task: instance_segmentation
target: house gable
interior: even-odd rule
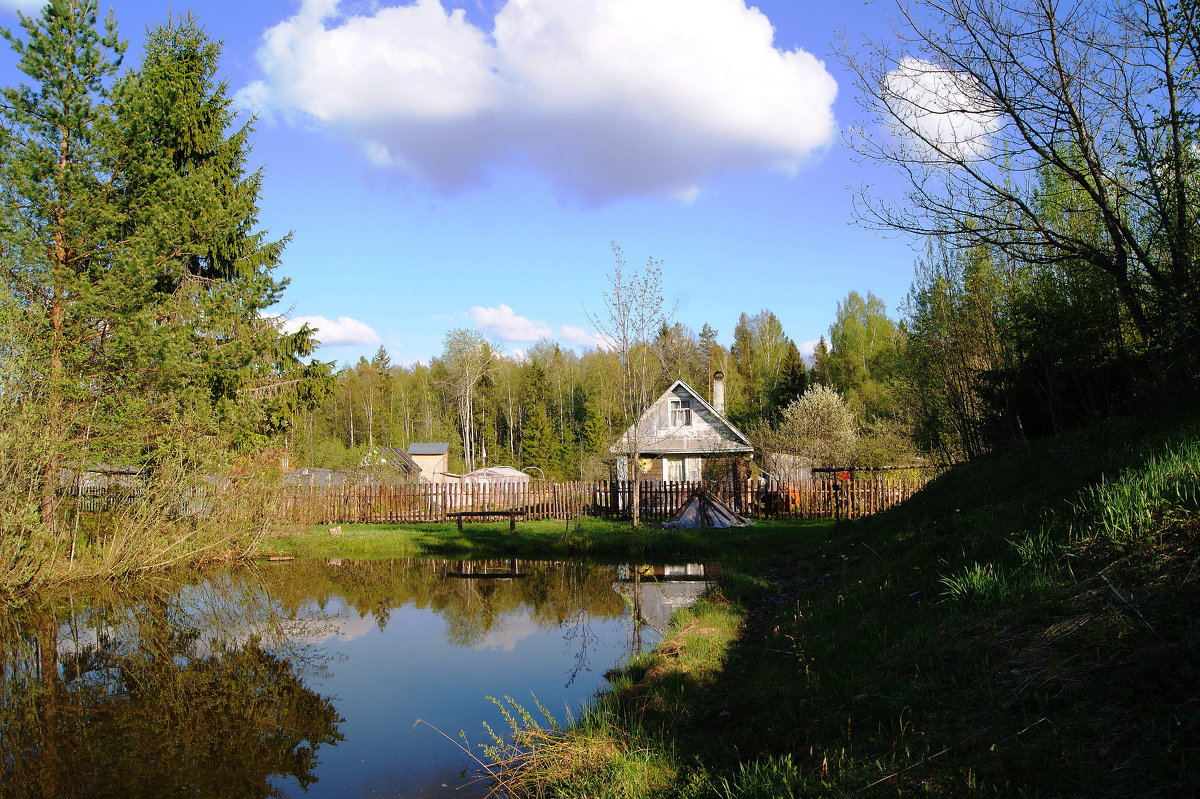
[[[753,446],[747,437],[682,380],[678,380],[649,407],[637,422],[636,429],[640,453],[647,455],[687,454],[704,455],[731,455],[753,452]],[[630,450],[633,429],[632,425],[610,449],[613,454],[627,454]]]

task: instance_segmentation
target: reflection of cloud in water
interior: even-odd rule
[[[489,650],[512,651],[518,642],[539,632],[540,628],[527,612],[521,615],[506,615],[491,628],[479,643],[475,644],[472,648],[478,650]]]
[[[640,596],[641,616],[643,620],[659,632],[665,632],[669,624],[669,619],[675,611],[694,604],[707,587],[706,582],[655,582],[647,580],[636,587]],[[615,583],[612,590],[631,600],[635,590],[633,583]]]
[[[363,614],[351,607],[344,598],[339,596],[325,603],[324,607],[320,608],[314,603],[303,611],[298,618],[289,620],[284,626],[293,626],[289,637],[311,644],[318,644],[330,641],[347,642],[356,640],[378,630],[378,623],[374,614],[370,612]],[[312,626],[310,614],[319,615],[320,625]]]

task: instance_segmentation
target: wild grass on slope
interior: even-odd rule
[[[905,506],[863,522],[797,532],[799,555],[778,556],[767,547],[724,574],[720,596],[683,615],[658,652],[630,665],[585,721],[555,739],[559,749],[598,740],[620,741],[627,751],[579,782],[569,768],[530,787],[529,796],[716,796],[1179,796],[1200,794],[1200,581],[1196,479],[1200,450],[1198,427],[1142,422],[1117,424],[1038,444],[1029,455],[966,465],[941,479]],[[618,774],[637,768],[638,760],[650,764],[634,792],[618,786]],[[684,635],[689,630],[714,630],[697,640]]]
[[[1095,536],[1120,551],[1130,551],[1160,542],[1160,535],[1176,526],[1187,523],[1200,509],[1200,436],[1192,429],[1181,440],[1175,441],[1156,452],[1140,467],[1123,471],[1111,480],[1105,480],[1082,490],[1077,507],[1077,517],[1081,534]]]

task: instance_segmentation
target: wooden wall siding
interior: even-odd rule
[[[281,489],[280,502],[284,520],[305,524],[437,522],[447,520],[446,514],[455,511],[523,510],[527,519],[563,519],[579,517],[627,518],[635,482],[629,481],[590,482],[507,484],[466,484],[323,487],[290,487]],[[756,519],[853,518],[869,515],[895,505],[911,496],[928,481],[929,475],[911,477],[857,477],[853,479],[759,484],[756,480],[735,484],[731,480],[694,482],[638,481],[641,515],[650,521],[670,518],[695,488],[703,486],[736,511]]]
[[[737,438],[733,431],[720,419],[707,410],[699,400],[699,396],[689,392],[683,385],[675,385],[649,408],[638,421],[639,450],[646,453],[673,453],[677,454],[722,452],[737,453],[752,452],[752,447]],[[677,426],[671,425],[670,404],[671,400],[690,400],[692,424]],[[629,451],[627,430],[610,451],[616,454]]]

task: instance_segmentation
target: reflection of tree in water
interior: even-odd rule
[[[591,671],[589,660],[590,651],[591,647],[600,642],[600,637],[594,633],[591,627],[591,618],[584,609],[580,608],[573,618],[564,626],[565,630],[563,636],[568,645],[575,647],[574,663],[564,687],[570,687],[576,680],[581,673]]]
[[[93,597],[87,609],[41,608],[3,617],[0,628],[0,797],[153,797],[184,794],[199,797],[264,797],[278,795],[269,780],[274,776],[295,778],[302,787],[312,783],[318,747],[340,741],[339,720],[331,701],[306,688],[301,675],[321,665],[312,652],[284,631],[295,629],[262,592],[244,583],[212,581],[171,594],[163,590],[131,600],[127,597]]]
[[[580,612],[596,618],[617,619],[624,611],[624,602],[612,590],[614,567],[576,563],[516,562],[517,577],[507,577],[502,573],[513,570],[514,560],[465,562],[446,559],[395,559],[383,561],[344,561],[336,566],[315,562],[300,562],[264,572],[264,578],[274,596],[295,612],[315,601],[321,608],[338,596],[362,616],[371,613],[377,624],[386,624],[387,611],[410,604],[433,610],[446,621],[448,640],[458,646],[474,646],[484,641],[489,633],[502,627],[507,618],[526,614],[539,629],[548,633],[575,624]],[[464,569],[475,572],[472,576],[447,577],[464,573]]]

